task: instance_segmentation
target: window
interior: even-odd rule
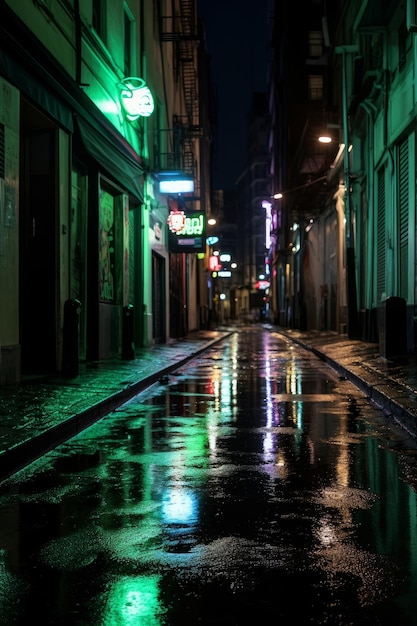
[[[115,302],[117,282],[116,275],[116,220],[115,197],[105,190],[101,190],[100,197],[99,213],[100,217],[100,231],[99,235],[100,239],[99,256],[99,294],[100,300],[110,302]]]
[[[398,33],[398,53],[399,57],[398,62],[399,69],[400,71],[404,69],[406,65],[407,56],[412,50],[412,37],[408,31],[405,20],[404,19],[399,28]]]
[[[308,100],[323,100],[323,75],[308,75]]]
[[[135,69],[133,66],[133,58],[134,52],[133,48],[134,38],[134,22],[132,18],[131,14],[126,5],[125,4],[124,11],[124,76],[126,77],[134,75]]]
[[[93,0],[93,7],[92,22],[93,28],[102,41],[106,44],[106,0]]]
[[[308,41],[309,57],[318,57],[322,56],[323,52],[323,37],[321,31],[309,31],[308,37]]]

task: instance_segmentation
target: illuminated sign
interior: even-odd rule
[[[158,176],[159,182],[159,192],[165,194],[175,194],[194,193],[194,180],[191,176],[187,175],[180,171],[168,171],[166,172],[159,172]]]
[[[220,270],[222,266],[219,263],[219,261],[218,256],[212,255],[209,258],[209,270],[212,271],[216,271]]]
[[[122,106],[126,116],[129,121],[134,121],[140,117],[148,117],[154,112],[154,102],[152,94],[150,90],[143,79],[136,77],[127,77],[119,84],[120,92],[120,98]]]
[[[172,194],[179,193],[177,194],[186,193],[190,193],[194,192],[194,181],[190,179],[167,179],[159,181],[159,192],[166,194]]]
[[[169,215],[167,221],[168,226],[171,232],[175,233],[179,233],[185,229],[186,223],[186,217],[184,212],[177,209],[171,210]]]
[[[260,280],[254,285],[256,289],[263,290],[265,290],[269,288],[270,286],[270,282],[265,280]]]
[[[218,276],[221,278],[229,278],[232,276],[232,272],[229,270],[222,270],[218,272]]]
[[[179,210],[176,206],[176,202],[171,202],[171,209],[167,220],[168,228],[168,243],[170,252],[201,252],[205,250],[205,214],[200,211]]]

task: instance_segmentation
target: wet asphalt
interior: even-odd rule
[[[133,360],[113,359],[79,366],[78,374],[72,378],[62,377],[39,379],[24,379],[20,385],[0,388],[0,480],[7,478],[64,441],[74,436],[136,394],[148,387],[231,334],[247,328],[237,324],[212,330],[197,331],[182,339],[137,350]],[[264,324],[263,328],[280,334],[313,353],[328,364],[341,376],[351,381],[377,406],[381,408],[407,431],[413,439],[417,435],[417,360],[415,355],[399,355],[388,359],[381,356],[378,344],[355,340],[333,332],[303,332],[296,330],[279,328]]]
[[[73,626],[118,624],[240,626],[259,624],[312,624],[323,626],[412,626],[417,609],[416,443],[412,450],[404,429],[391,423],[390,415],[376,408],[340,371],[332,370],[312,344],[307,350],[271,328],[243,328],[219,338],[192,359],[183,352],[183,365],[153,376],[154,383],[81,432],[0,485],[0,623],[18,626],[32,622]]]

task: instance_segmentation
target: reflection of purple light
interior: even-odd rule
[[[196,513],[197,505],[195,496],[184,490],[178,489],[172,489],[167,491],[162,503],[162,508],[164,521],[169,523],[190,522],[196,517]]]

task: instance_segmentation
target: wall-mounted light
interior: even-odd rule
[[[154,102],[152,94],[149,88],[146,84],[144,80],[138,77],[127,77],[119,83],[120,97],[121,104],[126,117],[130,121],[134,121],[140,117],[148,117],[154,112]]]
[[[328,135],[327,134],[323,134],[318,137],[318,140],[320,143],[327,144],[332,142],[332,138]]]

